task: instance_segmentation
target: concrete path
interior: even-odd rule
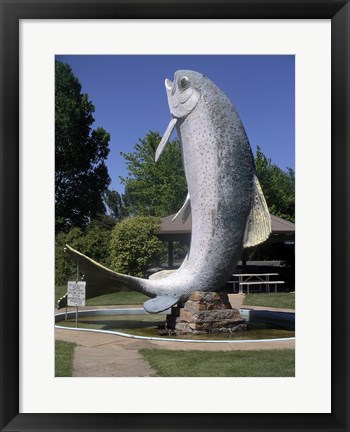
[[[244,299],[245,299],[246,295],[244,294],[228,294],[229,300],[233,308],[235,308],[239,309],[242,307]]]
[[[295,340],[260,342],[223,342],[215,343],[160,341],[144,340],[113,335],[82,331],[69,330],[55,328],[55,336],[56,340],[62,340],[76,343],[76,345],[73,367],[73,376],[78,377],[150,377],[155,376],[155,372],[138,352],[142,348],[176,350],[232,351],[239,350],[254,350],[291,349],[295,347]],[[234,294],[230,294],[230,301],[233,307],[240,308],[244,299],[244,295]]]
[[[113,335],[71,330],[66,330],[55,328],[55,340],[62,340],[76,343],[73,366],[73,376],[78,377],[100,377],[104,376],[111,377],[133,377],[154,376],[155,372],[142,357],[138,350],[148,344],[130,344],[129,339]]]

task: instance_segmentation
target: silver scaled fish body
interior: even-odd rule
[[[101,294],[118,290],[124,285],[130,289],[144,293],[152,298],[144,303],[144,309],[151,313],[158,313],[186,300],[193,291],[219,291],[231,276],[241,256],[244,247],[256,245],[266,240],[271,233],[271,221],[267,206],[256,175],[253,156],[246,133],[237,111],[222,91],[206,77],[197,72],[185,70],[176,71],[173,82],[167,79],[165,83],[172,118],[156,152],[156,160],[161,156],[175,126],[182,146],[183,159],[188,189],[188,195],[184,204],[175,217],[180,217],[184,221],[192,212],[192,232],[190,250],[179,269],[173,272],[161,272],[153,278],[145,279],[120,274],[106,268],[71,248],[67,244],[67,252],[86,274],[87,286],[97,287]]]

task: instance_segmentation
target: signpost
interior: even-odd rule
[[[70,306],[76,306],[76,327],[78,327],[78,307],[81,306],[85,306],[86,290],[86,281],[68,281],[68,296],[67,305]]]

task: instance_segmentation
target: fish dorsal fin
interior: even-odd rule
[[[255,174],[254,179],[254,183],[253,200],[251,210],[247,222],[244,236],[243,245],[245,247],[249,247],[254,246],[266,240],[269,236],[271,232],[271,219],[267,205],[258,179]]]
[[[165,295],[163,296],[158,296],[144,302],[144,309],[149,313],[157,313],[162,312],[168,309],[177,303],[179,299],[177,297]]]
[[[183,205],[181,208],[173,218],[172,221],[173,221],[179,217],[181,216],[182,218],[182,222],[185,223],[189,216],[191,212],[191,206],[190,197],[188,193],[187,196]]]

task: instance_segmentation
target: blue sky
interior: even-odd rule
[[[264,154],[283,170],[289,167],[295,169],[295,87],[294,56],[286,55],[235,56],[230,55],[91,55],[58,55],[57,59],[69,64],[82,86],[82,92],[87,93],[95,108],[93,128],[102,127],[111,134],[110,153],[107,162],[109,173],[112,180],[110,188],[123,193],[124,186],[120,184],[119,176],[127,176],[126,162],[119,152],[131,152],[135,144],[151,130],[156,131],[163,135],[171,117],[169,111],[164,84],[165,78],[173,79],[175,71],[181,69],[188,69],[201,72],[214,82],[229,98],[240,114],[254,154],[258,145]]]

